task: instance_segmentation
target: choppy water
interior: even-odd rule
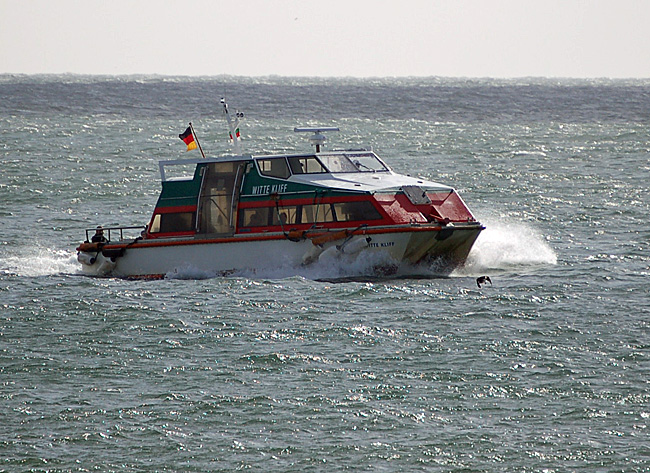
[[[210,78],[0,77],[0,471],[344,471],[521,471],[650,472],[650,232],[648,228],[650,177],[650,81],[512,81],[420,79],[340,80]],[[290,132],[298,124],[338,125],[343,132],[330,136],[331,146],[370,144],[395,170],[454,185],[487,229],[479,239],[466,268],[445,279],[424,271],[420,278],[364,278],[363,268],[320,267],[295,277],[287,269],[227,278],[200,279],[191,275],[149,283],[79,276],[74,251],[87,226],[146,224],[159,190],[156,160],[188,156],[177,136],[191,119],[208,155],[228,150],[217,100],[226,93],[233,107],[245,110],[244,143],[249,152],[308,149],[303,137]],[[478,289],[474,277],[488,273],[495,284]]]

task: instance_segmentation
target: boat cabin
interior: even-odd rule
[[[165,161],[160,162],[162,190],[144,238],[220,238],[241,234],[295,230],[348,228],[362,225],[373,226],[438,222],[444,224],[456,221],[473,221],[473,216],[452,188],[431,182],[396,174],[373,152],[368,150],[354,150],[295,155],[251,156]],[[193,175],[179,178],[167,178],[166,167],[189,164],[195,166]]]

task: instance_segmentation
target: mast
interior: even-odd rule
[[[220,101],[223,107],[223,112],[228,122],[230,139],[232,141],[235,154],[240,155],[242,154],[242,151],[240,143],[241,139],[239,129],[239,125],[244,116],[243,112],[236,112],[234,120],[230,115],[227,104],[223,97]]]
[[[336,131],[340,131],[338,127],[296,127],[293,132],[304,132],[315,133],[309,138],[312,145],[314,145],[316,149],[316,153],[319,153],[327,138],[322,132]]]

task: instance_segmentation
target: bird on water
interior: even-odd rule
[[[492,284],[492,282],[489,276],[481,276],[476,279],[476,281],[478,288],[479,288],[483,287],[480,285],[485,284],[489,282],[491,286]]]

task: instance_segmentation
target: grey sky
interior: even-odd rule
[[[558,77],[627,77],[650,78],[650,1],[646,0],[398,0],[244,0],[227,2],[219,0],[109,0],[38,0],[0,0],[0,73],[73,73],[106,74],[347,76],[364,77],[373,76]]]

